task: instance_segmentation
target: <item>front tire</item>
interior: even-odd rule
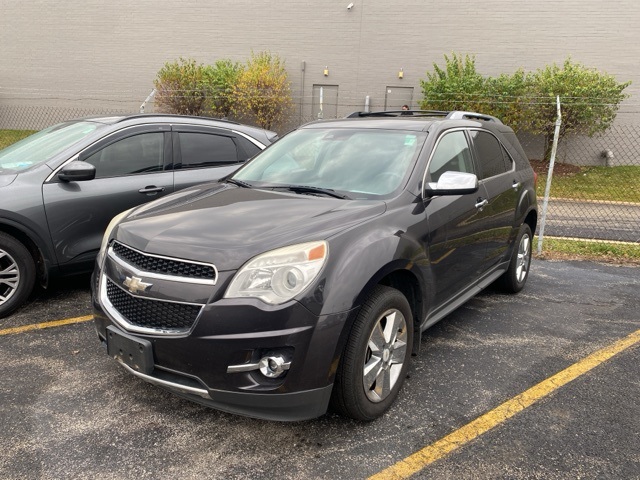
[[[520,228],[513,250],[508,270],[503,275],[500,279],[500,285],[502,289],[509,293],[516,293],[523,289],[528,277],[532,253],[532,233],[528,224],[523,223]]]
[[[24,303],[31,293],[35,284],[36,272],[34,261],[26,247],[12,236],[0,232],[0,318],[7,316]]]
[[[343,353],[342,359],[337,371],[331,401],[333,409],[344,415],[357,420],[370,421],[380,416],[389,408],[396,398],[405,379],[410,360],[413,341],[413,325],[411,309],[407,300],[401,292],[391,287],[377,286],[364,304],[355,321]]]

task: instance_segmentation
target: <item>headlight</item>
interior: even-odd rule
[[[101,265],[105,256],[109,241],[109,238],[113,230],[121,220],[131,212],[135,207],[122,212],[114,217],[113,218],[108,225],[103,236],[101,246],[97,258],[98,264]]]
[[[318,275],[325,263],[328,256],[328,244],[324,241],[319,241],[289,246],[274,250],[255,257],[242,267],[235,275],[225,294],[225,298],[234,298],[247,297],[258,298],[269,304],[276,305],[290,300],[307,288]]]

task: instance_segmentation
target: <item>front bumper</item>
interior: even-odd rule
[[[153,365],[145,371],[139,371],[124,362],[119,361],[129,372],[148,382],[165,388],[184,398],[227,412],[271,420],[297,421],[318,417],[326,412],[331,394],[334,376],[341,347],[339,339],[351,312],[316,316],[301,304],[294,301],[275,307],[253,299],[221,299],[205,304],[189,332],[173,335],[143,333],[127,330],[107,313],[98,299],[99,280],[93,277],[94,293],[93,299],[95,326],[100,339],[106,346],[109,328],[116,329],[123,335],[149,343]],[[228,369],[234,366],[256,364],[263,356],[281,353],[291,364],[290,368],[279,378],[268,378],[256,370]]]
[[[272,394],[249,393],[215,390],[186,386],[166,378],[159,371],[154,375],[146,375],[137,371],[126,365],[121,363],[124,368],[132,374],[150,383],[167,389],[179,396],[187,399],[221,411],[262,419],[280,421],[298,421],[311,419],[323,415],[326,411],[331,395],[332,385],[312,390],[297,392],[277,394]]]

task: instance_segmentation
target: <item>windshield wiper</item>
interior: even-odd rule
[[[296,193],[312,193],[321,194],[341,199],[350,199],[348,195],[341,194],[332,189],[311,186],[295,185],[286,185],[284,186],[268,187],[274,189],[283,189],[295,192]]]
[[[224,182],[229,183],[239,186],[243,188],[251,188],[254,186],[250,184],[241,180],[239,180],[232,178],[227,178]]]

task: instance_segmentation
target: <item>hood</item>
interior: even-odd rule
[[[261,253],[284,246],[302,242],[326,239],[330,236],[351,226],[383,213],[387,207],[383,201],[345,200],[323,197],[243,188],[225,184],[210,184],[172,195],[146,205],[128,217],[117,227],[116,238],[131,247],[154,254],[212,263],[221,271],[237,269],[253,257]]]

